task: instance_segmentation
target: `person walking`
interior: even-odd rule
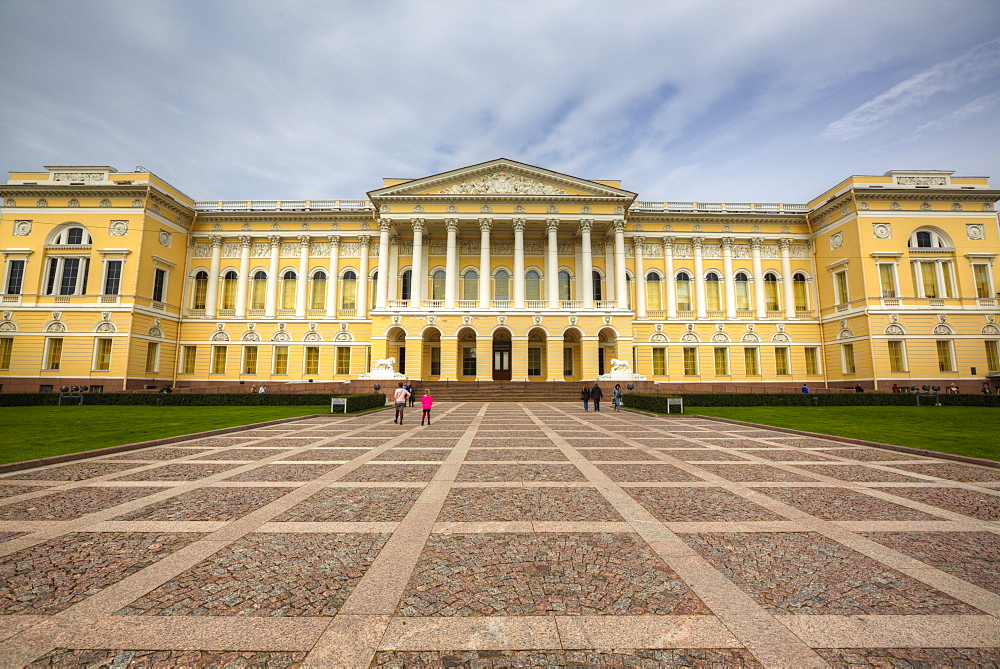
[[[581,391],[581,398],[585,411],[589,411],[589,401],[591,398],[591,391],[588,385],[584,385]]]
[[[414,406],[416,392],[415,394],[415,388],[412,383],[407,384],[407,389],[410,394],[409,397],[409,406],[412,407]]]
[[[615,412],[620,412],[620,410],[622,399],[622,390],[620,384],[616,384],[612,392],[612,396],[613,406]]]
[[[421,400],[422,406],[422,416],[421,425],[424,426],[424,420],[426,417],[427,425],[430,425],[430,414],[433,403],[433,399],[428,390],[424,390]]]
[[[599,412],[600,401],[603,396],[602,390],[596,382],[591,391],[591,399],[593,400],[594,408],[594,412]]]
[[[402,425],[403,415],[403,411],[410,396],[410,394],[403,382],[400,382],[394,393],[394,397],[395,415],[394,422]]]

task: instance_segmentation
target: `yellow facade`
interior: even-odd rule
[[[769,386],[779,389],[863,386],[874,390],[920,383],[955,383],[975,391],[998,370],[997,258],[1000,248],[994,203],[1000,196],[983,177],[953,177],[951,172],[917,171],[850,177],[805,205],[639,201],[616,181],[591,181],[503,159],[416,179],[387,179],[364,200],[197,202],[150,173],[119,173],[108,167],[49,167],[45,172],[15,173],[1,190],[0,247],[4,255],[0,333],[0,379],[4,389],[29,391],[82,383],[109,391],[147,387],[357,380],[386,358],[411,379],[470,381],[584,381],[611,372],[612,358],[629,363],[632,372],[670,388],[735,390]]]

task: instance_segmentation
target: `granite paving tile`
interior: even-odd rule
[[[749,652],[741,649],[614,649],[606,650],[595,649],[591,650],[482,650],[430,651],[377,651],[371,666],[398,669],[406,667],[473,667],[477,669],[504,669],[516,667],[611,667],[634,668],[729,667],[739,668],[761,666]]]
[[[426,544],[399,604],[398,613],[403,616],[584,615],[676,615],[709,613],[708,609],[670,568],[637,535],[601,533],[512,534],[432,534]]]
[[[264,487],[244,488],[209,488],[196,489],[149,505],[113,519],[129,521],[138,520],[165,521],[228,521],[238,518],[271,502],[288,493],[288,488],[268,488]]]
[[[96,477],[109,475],[129,470],[141,465],[121,463],[112,463],[92,461],[85,461],[62,465],[52,466],[46,468],[19,473],[6,477],[10,479],[33,480],[68,481],[78,481]]]
[[[376,487],[378,488],[324,488],[275,518],[273,522],[397,522],[402,520],[422,491],[418,488],[408,488]]]
[[[626,487],[625,492],[637,501],[659,520],[666,522],[713,522],[780,521],[787,519],[763,507],[721,488],[686,488],[682,487],[652,488]]]
[[[298,438],[288,437],[286,438],[278,438],[266,439],[259,441],[253,443],[253,446],[276,448],[299,447],[307,446],[316,441],[317,437],[306,437]]]
[[[633,448],[579,448],[578,453],[591,461],[657,461],[658,459],[653,455],[639,449]]]
[[[175,448],[158,448],[142,449],[131,451],[102,458],[104,460],[166,460],[186,457],[195,456],[201,453],[206,453],[210,449],[198,448],[190,448],[179,447]]]
[[[745,429],[745,428],[737,433],[739,437],[747,438],[760,439],[778,438],[788,434],[780,432],[768,430],[763,430]]]
[[[391,440],[387,437],[383,438],[370,438],[342,437],[330,442],[326,445],[331,447],[346,448],[360,448],[369,449],[381,446]]]
[[[839,649],[821,648],[815,651],[834,668],[858,668],[871,667],[901,669],[929,669],[933,667],[1000,667],[1000,648],[843,648]]]
[[[374,461],[444,461],[451,451],[442,449],[438,450],[426,449],[409,449],[391,448],[375,458]]]
[[[844,443],[836,441],[810,437],[786,436],[782,437],[771,437],[766,440],[780,447],[819,448],[824,448],[829,449],[844,445]]]
[[[893,467],[898,469],[939,478],[967,482],[977,482],[1000,481],[1000,468],[979,467],[954,463],[931,463],[927,464],[908,464],[894,465]]]
[[[613,481],[624,482],[676,482],[699,481],[703,480],[695,475],[668,464],[599,464],[595,465]]]
[[[486,438],[474,437],[471,443],[471,448],[553,448],[553,442],[546,438]]]
[[[464,482],[512,481],[586,481],[583,475],[574,465],[544,464],[506,464],[498,465],[476,464],[463,464],[460,469],[455,481]]]
[[[779,488],[757,488],[756,490],[772,498],[825,520],[846,521],[875,520],[879,521],[894,520],[941,520],[935,516],[858,492],[841,488],[800,488],[783,487]]]
[[[165,488],[145,487],[85,487],[61,491],[55,491],[51,494],[0,507],[0,520],[37,520],[41,521],[68,520],[106,509],[165,490]]]
[[[270,438],[289,435],[293,432],[291,428],[287,428],[283,430],[265,429],[248,430],[237,432],[240,437],[253,438],[258,438],[265,437]]]
[[[775,613],[786,614],[866,615],[936,615],[981,613],[976,609],[817,533],[807,532],[765,533],[735,533],[681,534],[681,538],[762,606]]]
[[[818,461],[831,462],[832,460],[821,455],[817,455],[811,451],[788,449],[757,449],[753,450],[745,449],[739,449],[739,452],[759,458],[779,462]]]
[[[47,667],[74,667],[128,669],[149,669],[165,667],[181,667],[193,669],[225,668],[230,669],[249,667],[257,669],[289,669],[301,666],[307,655],[306,651],[241,651],[163,650],[95,649],[72,649],[58,648],[25,666],[32,669],[39,669]]]
[[[0,563],[0,615],[51,615],[59,612],[167,556],[200,537],[194,534],[166,533],[81,533],[67,534],[6,556]]]
[[[768,443],[742,439],[717,438],[705,438],[703,442],[713,445],[728,448],[768,448]]]
[[[719,461],[750,462],[743,458],[739,455],[740,451],[730,450],[720,450],[701,448],[699,449],[672,449],[664,451],[665,454],[686,462],[709,461]]]
[[[13,485],[0,485],[0,499],[39,491],[47,489],[48,486]]]
[[[7,541],[24,535],[28,533],[20,532],[0,531],[0,544]]]
[[[250,440],[238,437],[210,437],[181,443],[185,446],[202,447],[210,448],[238,446],[248,443]],[[260,445],[256,441],[254,445]]]
[[[290,453],[283,459],[287,461],[348,461],[366,454],[371,449],[363,448],[317,448],[295,453]]]
[[[565,461],[569,459],[559,450],[554,448],[545,449],[541,448],[470,448],[467,453],[466,460],[471,461]]]
[[[545,433],[541,431],[520,431],[518,432],[506,430],[487,430],[479,429],[476,433],[476,437],[481,438],[495,438],[514,439],[518,440],[528,438],[540,439],[545,437]]]
[[[388,482],[397,481],[401,482],[414,481],[426,482],[431,480],[441,466],[436,464],[364,464],[340,479],[344,481],[359,482]]]
[[[535,487],[531,488],[456,488],[451,490],[438,517],[438,522],[535,521],[603,521],[620,522],[624,520],[609,502],[594,488],[574,488]]]
[[[735,465],[713,464],[698,465],[709,472],[731,481],[740,482],[800,482],[813,481],[814,479],[763,464],[739,464]]]
[[[916,478],[861,465],[823,464],[825,465],[797,465],[798,468],[841,480],[861,482],[917,482]]]
[[[387,540],[387,534],[274,534],[248,534],[118,611],[116,615],[271,616],[331,616],[335,614],[371,564]]]
[[[1000,520],[1000,496],[987,493],[956,488],[915,488],[895,487],[885,492],[912,500],[982,520]]]
[[[694,442],[681,439],[650,437],[634,437],[633,440],[640,444],[656,448],[706,448]]]
[[[226,479],[227,482],[301,482],[310,481],[334,469],[340,465],[315,463],[316,464],[270,464],[250,470]]]
[[[211,454],[204,456],[199,456],[194,462],[223,460],[236,461],[254,461],[272,457],[289,452],[289,449],[255,448],[233,448]]]
[[[566,438],[567,443],[576,448],[619,448],[628,447],[627,443],[619,439],[604,437],[593,436],[590,438]]]
[[[864,536],[992,592],[1000,594],[1000,535],[989,532],[870,532]]]
[[[233,469],[241,465],[233,464],[168,464],[132,474],[116,477],[115,481],[193,481]]]
[[[814,450],[813,452],[825,454],[855,460],[869,462],[907,460],[925,460],[928,459],[902,452],[873,448],[862,447],[860,448],[851,448],[829,449]]]

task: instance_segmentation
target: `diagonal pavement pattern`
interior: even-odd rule
[[[582,411],[572,404],[464,403],[436,408],[433,425],[394,424],[386,411],[351,417],[319,417],[0,475],[0,666],[564,666],[861,666],[1000,665],[1000,470],[699,418]]]

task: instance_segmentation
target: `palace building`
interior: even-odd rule
[[[244,381],[274,388],[285,382],[354,382],[391,357],[394,371],[422,381],[593,381],[610,370],[612,360],[629,362],[632,372],[666,389],[834,388],[956,383],[968,393],[1000,380],[997,255],[1000,251],[995,203],[1000,197],[984,177],[958,177],[947,171],[891,171],[882,176],[851,176],[805,204],[642,201],[616,181],[582,179],[505,158],[420,178],[386,180],[362,200],[196,201],[153,174],[87,166],[47,167],[45,172],[15,172],[1,189],[0,250],[3,254],[0,333],[0,381],[5,391],[48,391],[65,384],[86,384],[100,390],[218,386]]]

